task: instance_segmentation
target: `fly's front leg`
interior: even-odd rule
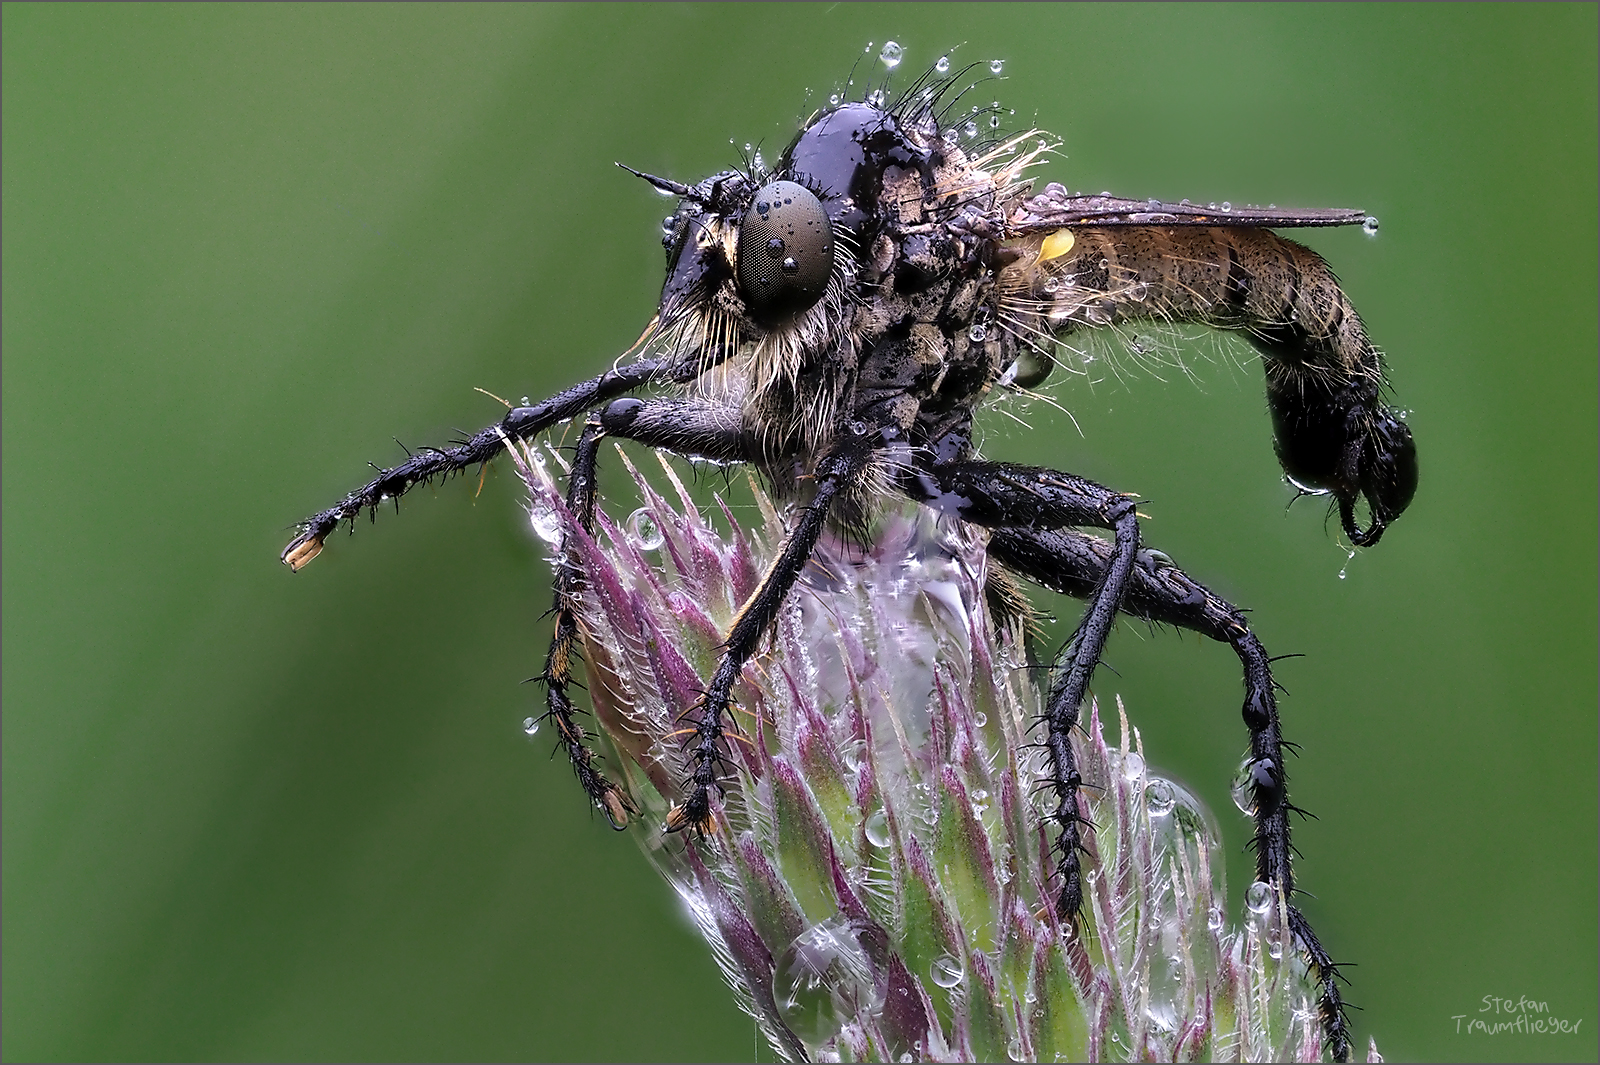
[[[1242,664],[1244,679],[1243,717],[1250,733],[1251,757],[1249,765],[1255,825],[1254,845],[1258,880],[1273,885],[1289,901],[1294,893],[1288,813],[1295,808],[1288,802],[1281,731],[1269,658],[1239,609],[1217,596],[1156,552],[1138,551],[1120,608],[1129,615],[1184,627],[1231,646]],[[1121,557],[1119,545],[1071,530],[997,529],[989,543],[990,557],[1039,584],[1079,598],[1091,598],[1105,585]],[[1290,902],[1286,922],[1315,972],[1320,991],[1319,1008],[1323,1028],[1336,1060],[1348,1059],[1349,1031],[1337,982],[1337,969],[1302,913]]]
[[[1088,598],[1092,601],[1073,636],[1058,657],[1044,716],[1056,803],[1058,892],[1056,908],[1062,919],[1075,919],[1083,901],[1079,856],[1081,841],[1077,794],[1081,782],[1069,741],[1070,731],[1077,722],[1080,707],[1126,591],[1138,547],[1138,527],[1134,499],[1088,481],[1048,469],[975,461],[935,464],[907,475],[901,483],[910,496],[969,522],[992,528],[1022,527],[1042,530],[1083,524],[1113,530],[1116,538],[1112,559]]]
[[[608,779],[597,765],[598,759],[586,744],[587,734],[574,718],[578,710],[571,700],[572,671],[581,634],[573,599],[583,581],[574,550],[564,541],[555,567],[554,632],[542,677],[547,687],[547,709],[544,718],[554,721],[574,772],[592,803],[603,812],[614,829],[623,830],[636,809],[624,791]],[[596,501],[595,481],[599,446],[605,432],[592,419],[581,435],[568,480],[567,507],[586,531],[592,533]]]
[[[397,498],[416,485],[490,460],[502,451],[506,439],[525,440],[555,424],[581,414],[603,402],[648,383],[663,367],[659,360],[643,360],[607,372],[537,404],[512,408],[501,421],[480,431],[464,442],[448,448],[427,448],[396,467],[379,471],[379,476],[328,509],[311,516],[299,525],[299,535],[282,551],[281,561],[297,572],[319,554],[328,535],[343,521],[352,521],[364,511],[373,513],[380,502]]]

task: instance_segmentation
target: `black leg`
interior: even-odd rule
[[[573,666],[581,633],[572,599],[582,586],[581,569],[571,548],[564,543],[556,564],[553,613],[554,632],[542,678],[547,688],[547,709],[544,718],[554,721],[574,772],[590,800],[603,812],[614,829],[623,830],[627,825],[630,815],[637,812],[625,792],[608,779],[596,764],[598,760],[586,744],[586,732],[574,718],[578,711],[569,696]],[[592,419],[581,434],[568,481],[567,507],[587,531],[592,531],[596,499],[595,479],[599,445],[605,433]]]
[[[849,433],[838,438],[817,464],[814,473],[815,493],[807,504],[797,508],[797,517],[777,558],[731,625],[721,656],[706,693],[691,713],[693,730],[688,746],[692,762],[689,795],[669,812],[666,830],[674,832],[689,828],[708,830],[711,816],[710,793],[726,767],[721,750],[724,717],[729,709],[732,687],[776,617],[781,606],[812,553],[835,501],[857,483],[872,453],[869,436]]]
[[[732,687],[811,554],[834,500],[858,479],[871,453],[868,436],[846,435],[820,461],[814,475],[815,495],[800,512],[779,556],[733,624],[707,691],[693,712],[693,735],[689,742],[692,765],[687,797],[668,814],[668,831],[708,827],[711,791],[726,765],[720,747]],[[751,462],[757,458],[757,442],[744,430],[738,409],[699,400],[642,400],[618,399],[592,417],[580,439],[569,482],[568,506],[588,530],[592,528],[595,500],[594,484],[600,440],[607,435],[634,440],[654,448],[730,462]],[[618,828],[626,824],[626,798],[592,767],[592,756],[582,744],[583,734],[572,720],[573,707],[567,693],[579,629],[571,598],[581,579],[573,561],[564,551],[555,596],[556,629],[545,672],[550,694],[549,716],[557,720],[575,769],[587,792]]]
[[[580,437],[568,479],[566,505],[586,532],[593,532],[597,494],[596,483],[599,447],[607,434],[636,440],[657,448],[717,458],[726,461],[750,461],[736,409],[696,401],[619,399],[590,417]],[[582,586],[581,569],[570,547],[564,543],[556,564],[553,612],[554,631],[542,678],[547,685],[547,719],[554,721],[575,773],[590,800],[606,815],[613,828],[623,830],[636,810],[626,794],[604,775],[586,744],[587,734],[574,718],[579,711],[570,696],[574,663],[582,636],[573,598]]]
[[[911,496],[972,523],[995,528],[1015,527],[1054,528],[1071,525],[1089,525],[1115,530],[1114,555],[1087,596],[1092,601],[1074,634],[1058,658],[1044,714],[1056,802],[1058,894],[1056,908],[1063,920],[1074,920],[1083,902],[1079,853],[1082,849],[1077,794],[1081,782],[1069,741],[1070,733],[1124,596],[1138,548],[1137,508],[1133,499],[1083,479],[1052,470],[997,463],[966,461],[937,465],[909,474],[902,483]]]
[[[1257,878],[1280,889],[1287,901],[1294,894],[1288,813],[1295,808],[1288,802],[1281,733],[1270,662],[1262,645],[1248,627],[1243,613],[1185,574],[1162,555],[1146,550],[1137,552],[1121,609],[1130,615],[1187,628],[1232,647],[1243,666],[1245,689],[1243,716],[1250,733]],[[1092,597],[1121,559],[1119,547],[1099,538],[1066,530],[996,529],[989,543],[990,557],[1037,583],[1080,598]],[[1320,989],[1319,1011],[1335,1060],[1346,1061],[1350,1050],[1348,1027],[1337,982],[1337,969],[1297,907],[1289,903],[1288,926],[1313,966]]]
[[[513,408],[498,424],[485,428],[457,446],[442,449],[428,448],[392,469],[381,470],[379,476],[331,507],[301,522],[299,535],[284,549],[280,559],[296,571],[319,554],[327,536],[343,521],[352,521],[365,510],[373,513],[380,502],[397,498],[419,483],[489,461],[503,449],[506,438],[524,440],[561,421],[572,418],[612,398],[646,384],[663,369],[659,360],[644,360],[614,369],[532,406]]]

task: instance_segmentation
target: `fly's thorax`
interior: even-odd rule
[[[908,430],[931,417],[943,426],[950,411],[969,410],[1001,374],[1014,348],[999,320],[995,281],[1008,210],[1024,188],[1020,175],[1037,153],[1008,143],[977,157],[968,154],[927,109],[891,110],[853,102],[813,116],[771,173],[724,172],[684,191],[667,229],[669,266],[660,314],[678,363],[678,380],[712,380],[727,395],[734,390],[712,370],[730,366],[744,378],[737,397],[749,432],[769,455],[813,454],[828,446],[842,417]],[[830,260],[824,287],[808,254]],[[795,287],[773,295],[754,291],[762,285]]]

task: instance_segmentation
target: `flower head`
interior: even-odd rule
[[[725,532],[708,523],[669,464],[661,463],[673,500],[660,495],[623,454],[645,503],[621,524],[599,512],[592,535],[569,514],[545,453],[516,445],[512,451],[531,492],[534,527],[583,573],[577,603],[593,708],[615,776],[633,806],[629,832],[685,902],[739,999],[779,1054],[794,1060],[1319,1060],[1323,1051],[1314,993],[1271,886],[1251,884],[1242,925],[1229,924],[1218,826],[1192,793],[1151,771],[1119,700],[1116,746],[1107,743],[1098,704],[1074,742],[1085,789],[1084,907],[1075,921],[1061,922],[1051,907],[1051,839],[1041,751],[1030,745],[1041,701],[1025,649],[1024,618],[1004,608],[1003,583],[991,581],[981,535],[911,504],[879,513],[867,544],[825,535],[767,641],[738,684],[722,794],[705,834],[662,832],[688,773],[680,731],[716,662],[727,624],[758,585],[786,530],[777,508],[753,485],[762,521],[746,530],[719,497]]]

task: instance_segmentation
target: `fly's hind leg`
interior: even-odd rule
[[[1139,550],[1130,572],[1120,609],[1129,615],[1186,628],[1229,645],[1241,661],[1245,690],[1242,713],[1250,735],[1251,756],[1248,768],[1252,791],[1257,878],[1280,891],[1288,906],[1287,925],[1314,970],[1319,989],[1319,1014],[1334,1060],[1347,1061],[1350,1050],[1348,1025],[1339,988],[1337,968],[1295,904],[1288,813],[1297,809],[1288,802],[1281,731],[1269,658],[1239,609],[1219,598],[1156,552]],[[990,557],[1037,583],[1075,597],[1092,599],[1109,581],[1123,558],[1122,545],[1073,531],[1001,528],[992,535],[989,546]]]

